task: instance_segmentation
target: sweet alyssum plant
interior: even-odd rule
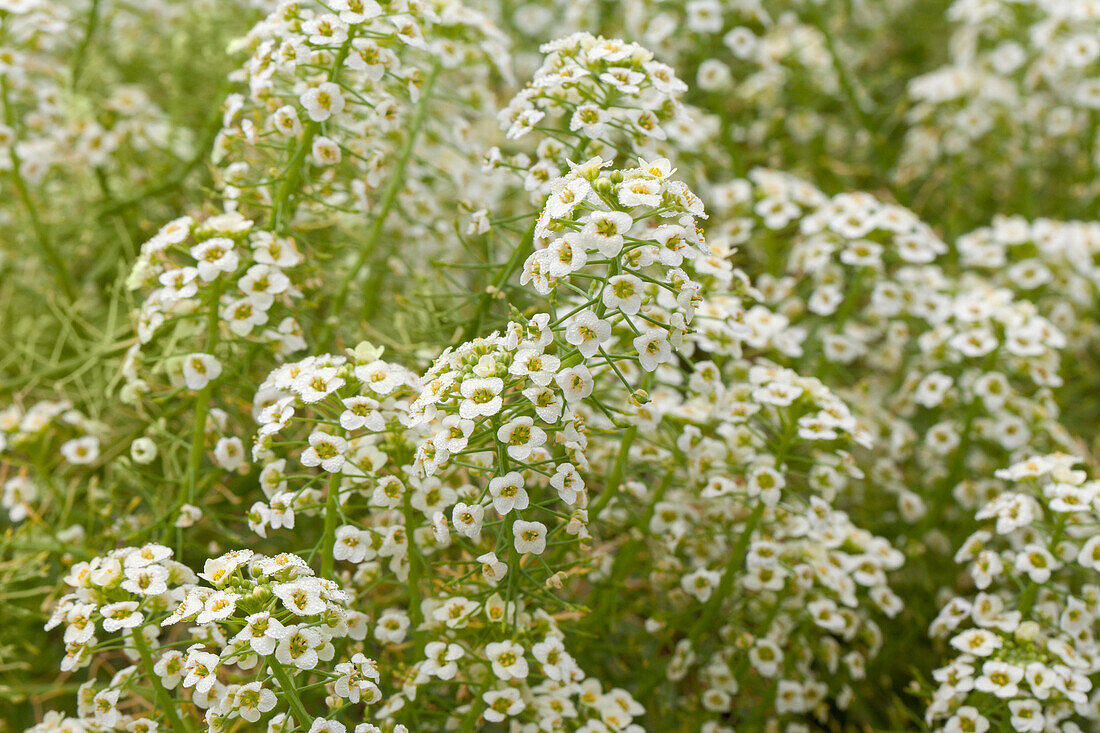
[[[12,620],[0,630],[0,694],[8,727],[38,731],[346,733],[907,730],[986,731],[1089,730],[1097,725],[1098,492],[1090,447],[1097,406],[1098,225],[1091,218],[1096,129],[1095,2],[929,2],[611,0],[597,4],[363,0],[155,3],[0,1],[0,188],[12,205],[0,209],[0,508],[0,599]]]

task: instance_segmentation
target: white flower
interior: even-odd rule
[[[666,333],[660,329],[650,329],[633,339],[632,343],[639,356],[639,362],[642,369],[648,372],[655,371],[660,364],[670,361],[672,357],[671,347]]]
[[[305,626],[292,626],[287,628],[288,633],[279,640],[275,652],[276,660],[285,665],[292,665],[302,670],[308,670],[316,667],[319,660],[317,649],[323,647],[321,635],[316,629]]]
[[[562,501],[570,505],[575,505],[584,493],[585,487],[584,481],[572,463],[564,463],[557,466],[554,474],[550,479],[550,486],[557,491]]]
[[[371,705],[381,699],[381,692],[375,683],[379,680],[380,674],[376,663],[361,653],[356,653],[349,662],[337,664],[335,670],[339,676],[334,686],[334,690],[337,695],[354,703],[364,702]]]
[[[240,438],[234,436],[220,438],[216,444],[214,454],[215,462],[222,468],[229,471],[235,471],[247,463],[244,446]]]
[[[212,281],[222,272],[229,273],[233,272],[238,268],[239,258],[235,251],[233,240],[223,237],[214,237],[195,245],[190,249],[190,253],[195,260],[199,277],[206,282]]]
[[[330,166],[338,164],[341,160],[341,150],[339,144],[330,138],[318,135],[314,139],[311,148],[310,160],[317,166]]]
[[[514,545],[517,552],[524,553],[542,554],[546,546],[546,527],[542,522],[518,520],[513,523]]]
[[[177,650],[170,649],[162,653],[154,666],[153,671],[160,679],[165,688],[170,690],[176,687],[182,678],[184,666],[184,654]]]
[[[275,584],[270,590],[283,602],[286,609],[299,616],[311,616],[323,613],[327,610],[328,606],[321,597],[321,588],[316,579],[301,578],[288,582]]]
[[[528,674],[528,665],[524,655],[523,647],[511,641],[493,642],[486,645],[485,649],[486,657],[491,663],[494,674],[501,680],[520,679],[526,678]]]
[[[780,647],[769,639],[759,638],[749,652],[749,661],[753,668],[762,676],[768,678],[775,677],[785,657]]]
[[[523,510],[529,506],[529,498],[525,489],[522,475],[518,472],[513,471],[505,475],[491,479],[489,485],[489,492],[493,499],[494,509],[502,516],[515,509]]]
[[[117,688],[103,690],[95,694],[93,700],[94,719],[96,723],[108,729],[114,729],[121,719],[121,714],[116,708],[120,692]]]
[[[100,610],[103,617],[103,629],[108,632],[112,632],[138,627],[144,620],[142,614],[136,610],[139,604],[135,601],[123,601],[103,606]]]
[[[204,624],[227,619],[233,614],[237,601],[241,597],[236,593],[222,590],[218,590],[206,597],[202,610],[196,618],[196,623]]]
[[[1046,722],[1042,710],[1042,705],[1035,699],[1023,699],[1021,700],[1013,700],[1008,703],[1011,714],[1010,724],[1013,730],[1022,733],[1041,733],[1046,727]]]
[[[189,389],[198,391],[204,388],[221,374],[222,370],[221,364],[214,356],[203,353],[194,353],[184,356],[182,368],[183,376],[186,384]]]
[[[507,717],[517,715],[526,708],[526,704],[520,696],[520,690],[509,687],[502,690],[494,690],[484,693],[482,697],[486,705],[483,715],[487,722],[501,722]]]
[[[952,646],[964,653],[980,657],[985,657],[990,655],[997,649],[1001,648],[1003,644],[1001,637],[993,633],[980,629],[969,629],[952,638],[950,642]]]
[[[554,374],[560,365],[560,360],[555,356],[543,354],[541,349],[527,346],[519,349],[514,356],[512,362],[509,366],[509,373],[516,376],[525,376],[536,385],[543,387],[547,386],[553,379]]]
[[[346,733],[346,726],[342,723],[338,721],[331,721],[321,718],[316,718],[312,723],[308,733]]]
[[[1016,572],[1025,572],[1034,583],[1045,583],[1050,577],[1053,570],[1060,567],[1060,563],[1043,547],[1033,544],[1028,544],[1016,556],[1015,566]]]
[[[300,460],[304,466],[313,467],[320,465],[322,469],[331,473],[338,471],[344,466],[348,444],[344,438],[317,430],[311,433],[308,439],[309,446],[302,454]]]
[[[588,358],[593,357],[602,345],[607,342],[611,334],[611,327],[608,322],[599,318],[590,310],[584,310],[571,319],[566,329],[565,336],[567,342],[577,347],[583,357]]]
[[[602,301],[608,308],[620,311],[628,315],[634,315],[638,313],[641,307],[644,290],[642,281],[635,276],[627,274],[610,277],[602,292]]]
[[[333,553],[335,560],[343,560],[357,564],[364,562],[369,555],[373,556],[374,552],[371,546],[371,536],[369,532],[350,525],[343,525],[336,529]]]
[[[545,431],[533,424],[533,418],[526,416],[522,416],[513,419],[498,429],[497,434],[497,440],[507,445],[507,454],[514,460],[523,461],[527,459],[535,449],[545,444],[547,437]]]
[[[261,715],[273,709],[277,701],[275,694],[270,690],[264,688],[260,682],[255,681],[238,687],[234,699],[234,706],[244,720],[254,723],[258,721]]]
[[[84,436],[66,442],[61,446],[60,451],[63,457],[72,464],[77,465],[89,464],[95,461],[99,455],[99,439],[93,436]]]
[[[574,232],[570,232],[552,241],[541,256],[542,261],[546,266],[546,274],[551,278],[561,278],[571,274],[583,268],[587,261],[587,255],[578,234]]]
[[[247,642],[255,653],[265,657],[273,654],[279,640],[288,633],[287,628],[267,611],[251,614],[245,618],[246,626],[234,637],[234,641]]]
[[[1094,535],[1087,540],[1082,546],[1077,558],[1077,562],[1084,567],[1088,568],[1095,571],[1100,571],[1100,535]]]
[[[484,514],[484,508],[480,505],[468,505],[459,501],[452,510],[452,525],[458,533],[477,541],[480,537]]]
[[[388,609],[380,615],[373,634],[378,640],[398,644],[403,641],[410,623],[410,619],[404,612],[394,609]]]
[[[147,565],[139,567],[127,567],[124,571],[126,579],[121,584],[122,589],[137,595],[157,596],[167,592],[167,582],[169,578],[169,571],[161,565]]]
[[[618,189],[618,202],[625,207],[646,206],[657,207],[661,204],[661,185],[659,181],[646,178],[635,178],[624,181]]]
[[[221,318],[235,335],[242,337],[249,335],[256,327],[261,326],[269,320],[266,312],[261,306],[261,302],[247,296],[225,304],[221,310]]]
[[[459,416],[465,419],[473,419],[480,416],[492,416],[498,413],[502,407],[502,399],[500,394],[505,386],[502,379],[495,377],[473,378],[463,381],[460,388],[460,393],[464,399],[459,406]]]
[[[217,655],[202,651],[200,645],[189,649],[183,665],[184,672],[183,685],[186,689],[193,687],[198,694],[207,694],[217,680],[217,672],[220,661]]]
[[[190,504],[184,504],[179,508],[179,513],[174,524],[177,528],[184,528],[194,526],[202,517],[203,513],[200,507]]]
[[[965,706],[958,709],[955,714],[946,723],[943,729],[944,733],[984,733],[991,727],[988,719],[981,715],[977,709],[971,706]]]
[[[385,427],[385,421],[382,415],[378,410],[380,404],[375,400],[366,396],[355,396],[342,400],[345,409],[340,416],[340,424],[345,430],[352,431],[364,428],[373,432],[381,432]]]
[[[555,377],[555,382],[561,389],[566,401],[572,403],[586,398],[591,395],[594,387],[594,381],[586,366],[580,364],[560,371]]]
[[[305,404],[313,404],[319,402],[329,395],[338,390],[345,384],[345,380],[339,376],[339,370],[335,367],[321,367],[312,369],[305,369],[291,382],[290,387],[300,398]]]
[[[683,590],[701,602],[707,602],[721,578],[721,574],[715,571],[710,571],[705,568],[699,568],[693,572],[683,576],[680,583]]]
[[[131,443],[130,450],[130,454],[135,463],[142,465],[149,465],[156,457],[158,452],[157,445],[151,438],[143,436],[136,439]]]
[[[494,552],[489,552],[481,555],[476,559],[482,564],[482,573],[487,581],[494,585],[500,582],[505,576],[509,567],[499,560]]]
[[[246,274],[238,279],[238,286],[243,293],[256,304],[259,309],[266,310],[273,304],[276,295],[286,292],[290,286],[290,279],[273,265],[260,263],[250,266]]]
[[[323,82],[310,88],[301,95],[300,100],[310,119],[316,122],[323,122],[333,115],[339,113],[344,109],[345,101],[341,89],[337,84],[330,82]]]
[[[301,133],[302,129],[301,124],[296,108],[290,105],[285,105],[275,110],[271,119],[276,130],[289,137],[295,137]]]
[[[1023,678],[1024,670],[1017,666],[998,661],[991,660],[984,663],[982,669],[982,675],[975,680],[975,689],[981,692],[990,693],[1002,698],[1011,698],[1017,696],[1019,691],[1018,684]]]
[[[624,242],[624,235],[633,227],[633,218],[625,212],[611,211],[594,211],[588,215],[586,223],[580,233],[581,240],[586,248],[594,248],[603,256],[608,258],[615,257],[621,252]]]
[[[552,192],[548,199],[543,212],[544,216],[552,218],[566,218],[570,216],[578,205],[586,199],[591,191],[591,184],[583,178],[577,177],[567,177],[556,180],[552,185]],[[545,236],[545,232],[536,231],[536,236]]]
[[[435,676],[443,680],[452,680],[457,672],[456,660],[461,659],[465,653],[461,646],[457,644],[435,641],[428,643],[425,647],[424,653],[426,660],[421,670],[423,674]]]
[[[987,328],[977,328],[957,334],[949,340],[949,345],[967,357],[976,358],[986,355],[995,349],[998,344],[997,337]]]
[[[919,384],[913,397],[916,403],[927,408],[933,408],[940,404],[953,383],[952,378],[939,372],[933,372],[925,377]]]

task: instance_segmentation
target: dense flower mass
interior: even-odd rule
[[[872,731],[1092,731],[1100,728],[1100,440],[1100,3],[1095,0],[529,0],[150,0],[0,0],[0,609],[0,729],[56,733],[611,733]]]

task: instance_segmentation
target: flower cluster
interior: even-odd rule
[[[254,340],[266,344],[274,356],[284,357],[306,347],[301,331],[288,306],[302,294],[292,278],[303,259],[293,240],[254,228],[253,222],[232,211],[198,220],[186,215],[164,225],[143,247],[129,278],[130,288],[146,290],[145,299],[135,314],[138,342],[127,355],[131,363],[127,388],[136,396],[150,388],[138,368],[140,354],[162,331],[171,332],[172,341],[189,336],[204,349],[184,355],[171,371],[172,381],[196,392],[205,388],[222,373],[222,363],[213,352],[224,335],[231,340]]]
[[[1092,633],[1100,590],[1096,583],[1100,542],[1094,532],[1099,516],[1095,505],[1100,485],[1075,468],[1080,459],[1063,453],[1031,457],[995,473],[1006,486],[975,513],[982,526],[959,547],[955,561],[966,564],[977,591],[972,595],[954,597],[944,606],[929,630],[934,637],[947,639],[955,656],[933,674],[938,684],[926,713],[929,723],[942,719],[944,731],[991,730],[991,723],[1006,724],[1016,731],[1085,730],[1100,718],[1093,689],[1096,678],[1098,649]]]
[[[369,212],[376,203],[388,166],[399,153],[403,131],[414,139],[425,120],[414,108],[423,99],[425,104],[441,68],[448,76],[466,67],[477,69],[483,59],[506,63],[506,40],[482,14],[458,2],[426,3],[402,2],[380,4],[371,0],[349,0],[327,5],[319,2],[284,3],[257,25],[238,44],[251,54],[233,78],[248,88],[228,96],[216,148],[224,194],[230,202],[241,201],[270,208],[272,225],[281,224],[302,201],[312,209]],[[290,189],[305,186],[301,194]]]
[[[1098,0],[732,0],[524,0],[197,0],[193,3],[0,0],[0,217],[0,507],[5,515],[0,570],[0,707],[7,727],[37,731],[345,733],[603,733],[851,730],[1084,731],[1100,727],[1100,658],[1094,637],[1100,605],[1100,483],[1091,480],[1100,389],[1100,226],[1096,218]]]
[[[190,692],[190,705],[203,711],[208,730],[225,730],[238,718],[253,724],[278,708],[269,724],[283,730],[294,719],[317,730],[316,720],[306,712],[289,681],[328,668],[335,655],[334,641],[366,639],[367,617],[346,607],[351,597],[333,581],[316,577],[302,558],[287,553],[266,557],[241,549],[207,560],[198,575],[174,559],[171,549],[154,543],[139,547],[127,547],[73,566],[64,581],[73,590],[59,599],[47,627],[63,626],[66,654],[61,666],[64,672],[88,667],[94,654],[120,653],[132,663],[102,686],[93,675],[80,689],[77,725],[109,730],[155,730],[162,724],[177,728],[191,713],[190,706],[179,706],[168,697],[175,690]],[[378,665],[360,653],[322,673],[322,681],[332,679],[333,694],[352,703],[374,704],[382,698]],[[149,691],[160,709],[148,709],[146,715],[131,715],[127,699],[141,700],[139,687]],[[191,624],[181,633],[172,631],[182,621]]]
[[[38,402],[25,409],[15,403],[0,411],[0,475],[5,477],[0,486],[0,507],[7,511],[10,522],[19,523],[43,506],[44,489],[52,480],[40,456],[54,453],[60,460],[51,461],[51,472],[60,473],[63,466],[82,467],[96,463],[100,456],[104,427],[84,415],[67,400]]]
[[[1100,107],[1100,45],[1096,40],[1098,20],[1095,3],[1048,0],[1020,3],[1010,0],[956,0],[946,14],[953,23],[949,64],[909,81],[909,94],[914,103],[908,114],[905,150],[896,169],[900,179],[918,178],[937,166],[956,172],[980,161],[987,184],[1026,190],[1031,181],[1021,181],[1017,174],[1023,169],[1035,180],[1057,167],[1059,180],[1081,186],[1085,195],[1095,200],[1096,112]]]

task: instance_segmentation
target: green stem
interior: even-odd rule
[[[360,248],[356,259],[351,268],[344,274],[329,311],[330,319],[338,317],[346,302],[352,283],[369,260],[373,259],[381,237],[385,222],[396,201],[398,195],[403,188],[405,173],[414,151],[416,142],[424,125],[431,97],[440,69],[440,63],[435,61],[424,83],[411,125],[399,151],[395,168],[385,187],[378,209],[373,218],[365,241]],[[386,269],[376,262],[372,266],[368,285],[365,289],[366,302],[364,308],[365,319],[369,321],[380,301],[381,284]],[[328,325],[321,343],[325,344],[331,336],[331,325]]]
[[[85,28],[85,32],[80,45],[73,59],[70,77],[70,88],[75,89],[84,68],[85,57],[99,21],[99,11],[101,0],[92,0]]]
[[[952,457],[952,461],[949,472],[934,497],[934,503],[917,527],[917,536],[921,537],[932,529],[942,526],[942,516],[951,502],[955,486],[962,480],[966,473],[966,459],[969,452],[973,422],[977,418],[978,406],[977,400],[973,400],[965,407],[964,425],[960,435],[960,443]]]
[[[209,413],[209,403],[214,387],[213,379],[197,393],[194,419],[187,468],[186,492],[181,503],[194,504],[196,500],[196,488],[205,445],[205,434],[206,420]],[[219,332],[219,304],[221,285],[219,281],[214,281],[209,297],[204,352],[212,356],[217,345]],[[182,555],[182,531],[177,533],[177,556]]]
[[[757,503],[744,528],[728,560],[718,585],[713,594],[705,605],[696,623],[689,633],[693,646],[705,635],[715,622],[723,600],[732,590],[735,577],[744,561],[752,535],[759,524],[765,508],[764,502],[758,499]]]
[[[338,492],[340,480],[340,473],[333,473],[330,478],[327,490],[324,530],[322,545],[322,563],[321,576],[330,579],[333,575],[334,559],[335,532],[338,512]]]
[[[487,288],[480,296],[474,318],[469,321],[461,336],[461,342],[470,341],[479,333],[484,319],[488,312],[496,295],[506,284],[513,274],[519,271],[526,259],[534,249],[534,235],[537,219],[537,215],[524,235],[523,239],[506,264],[504,268],[499,271],[491,286]],[[589,143],[589,139],[581,139],[570,154],[570,159],[577,160],[585,151]]]
[[[405,530],[408,549],[409,572],[406,584],[409,595],[409,604],[410,624],[413,630],[414,638],[418,635],[422,619],[421,611],[420,580],[422,559],[415,539],[414,532],[415,509],[411,506],[411,491],[405,490],[403,498],[403,511],[405,522]]]
[[[1019,611],[1022,619],[1026,620],[1036,600],[1040,584],[1031,579],[1028,585],[1021,596],[1019,607]],[[1048,549],[1053,555],[1064,534],[1067,521],[1069,514],[1060,514],[1057,521],[1053,535],[1048,545]]]
[[[285,669],[276,657],[273,655],[267,658],[271,669],[276,679],[280,685],[281,691],[285,693],[289,700],[289,704],[295,715],[299,718],[298,723],[300,728],[313,719],[304,706],[299,697],[293,683]]]
[[[38,245],[55,277],[59,286],[69,301],[75,300],[76,290],[71,274],[59,252],[49,237],[37,211],[21,172],[21,160],[16,150],[17,146],[14,141],[8,147],[11,169],[11,176],[18,195],[27,211]],[[9,87],[6,79],[0,79],[5,124],[13,129],[15,124],[13,111],[9,103]]]
[[[525,233],[523,239],[506,264],[498,273],[491,286],[487,287],[480,297],[474,317],[469,321],[460,338],[462,342],[470,341],[480,332],[482,323],[490,308],[497,292],[501,290],[514,273],[518,271],[534,248],[534,234],[537,217]]]
[[[310,121],[306,126],[288,165],[286,173],[280,184],[273,202],[269,224],[271,230],[277,232],[293,212],[294,208],[291,204],[291,199],[301,179],[305,158],[311,148],[313,140],[321,129],[321,122]],[[340,48],[328,73],[328,81],[335,81],[348,54],[355,34],[351,32]]]
[[[594,522],[601,512],[618,493],[623,478],[631,447],[638,433],[637,425],[631,425],[624,433],[616,459],[607,475],[603,488],[589,508],[589,522]]]
[[[221,108],[215,108],[203,128],[202,136],[191,157],[161,181],[127,198],[110,204],[98,214],[99,218],[104,218],[118,214],[149,199],[161,196],[181,187],[190,175],[209,157],[221,127],[223,114]],[[224,96],[224,89],[218,96]]]
[[[132,633],[134,645],[141,659],[146,675],[153,687],[157,701],[172,731],[188,733],[192,729],[179,717],[174,701],[162,684],[160,679],[154,670],[155,665],[149,645],[140,628],[135,628]]]
[[[469,710],[461,723],[459,730],[460,733],[474,733],[476,730],[476,724],[480,716],[481,705],[483,701],[482,695],[489,687],[483,684],[479,687],[477,691],[472,691],[473,698],[471,701]]]

